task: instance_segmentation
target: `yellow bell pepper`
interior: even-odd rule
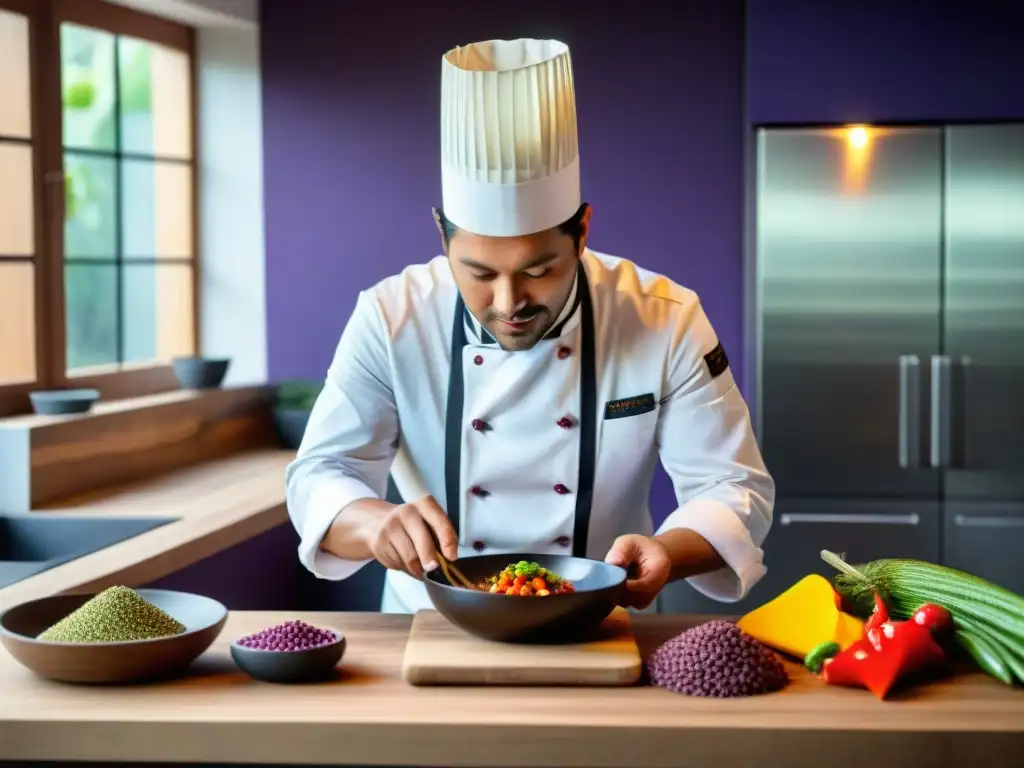
[[[801,659],[811,650],[823,642],[836,642],[843,650],[864,635],[864,621],[843,611],[841,599],[832,585],[823,575],[811,574],[802,579],[777,597],[743,616],[738,623],[739,628],[767,646]]]

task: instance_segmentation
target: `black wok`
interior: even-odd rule
[[[453,624],[478,637],[501,642],[538,642],[561,643],[583,638],[606,618],[619,603],[625,589],[626,570],[602,561],[562,555],[508,553],[459,558],[455,564],[471,583],[478,583],[509,565],[521,561],[535,562],[573,583],[573,593],[534,597],[511,596],[451,586],[440,568],[426,575],[425,586],[435,608]]]

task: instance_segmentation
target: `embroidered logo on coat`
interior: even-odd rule
[[[727,370],[729,366],[729,362],[725,351],[720,341],[713,350],[703,356],[712,378],[716,378]]]
[[[653,393],[606,402],[604,419],[614,419],[638,415],[649,412],[655,409],[656,405]]]

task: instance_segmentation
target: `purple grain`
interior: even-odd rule
[[[337,640],[336,632],[319,628],[297,620],[293,620],[276,625],[244,637],[237,641],[238,645],[245,648],[274,651],[298,651],[309,650],[330,644]]]
[[[656,649],[647,662],[648,675],[653,685],[688,695],[711,697],[730,697],[755,695],[779,690],[789,681],[784,667],[773,651],[742,631],[731,621],[717,620],[698,625],[668,640]]]

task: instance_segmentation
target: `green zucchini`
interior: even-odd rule
[[[999,652],[998,648],[981,636],[962,629],[957,629],[954,633],[954,637],[959,645],[975,662],[981,669],[991,676],[1008,685],[1012,685],[1014,677],[1005,659]]]
[[[868,617],[873,609],[875,592],[885,597],[894,618],[906,619],[923,603],[932,602],[943,606],[956,618],[961,617],[991,630],[1002,638],[1006,644],[1024,650],[1024,598],[987,580],[944,566],[912,559],[879,559],[854,567],[831,552],[822,550],[821,557],[840,572],[833,580],[838,592],[848,599],[862,617]]]
[[[1015,649],[1008,647],[999,637],[967,620],[959,618],[953,620],[957,627],[986,641],[997,650],[1008,668],[1017,681],[1024,684],[1024,661]]]

